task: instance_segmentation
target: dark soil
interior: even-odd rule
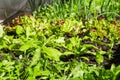
[[[119,45],[115,45],[113,48],[114,52],[115,50],[113,57],[110,61],[110,63],[114,63],[117,67],[120,63],[120,43]]]
[[[104,61],[100,64],[99,65],[96,61],[96,56],[91,54],[86,53],[88,54],[72,55],[74,54],[70,55],[65,56],[67,55],[64,56],[61,56],[60,59],[61,60],[65,62],[69,61],[76,60],[79,62],[81,62],[81,61],[86,63],[89,64],[93,64],[98,65],[96,66],[102,65],[106,68],[104,69],[110,69],[112,64],[115,64],[116,66],[120,65],[120,44],[118,45],[114,45],[112,49],[113,52],[112,59],[109,59],[108,55],[109,56],[108,54],[103,55],[104,59]],[[92,42],[89,40],[83,40],[83,44],[90,44],[95,45],[100,49],[103,51],[107,51],[106,52],[111,48],[109,47],[104,45],[96,44]],[[109,39],[105,38],[103,38],[102,42],[106,43],[106,44],[110,43]],[[81,57],[86,57],[90,60],[89,61],[83,58]],[[94,51],[98,51],[94,49],[90,49],[90,50],[96,52]]]

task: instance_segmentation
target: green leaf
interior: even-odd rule
[[[91,44],[84,44],[82,47],[81,51],[83,51],[87,49],[91,49],[92,48],[97,49],[97,47]]]
[[[31,29],[29,28],[31,27],[26,27],[26,33],[27,39],[30,35]]]
[[[41,49],[37,48],[39,49],[36,49],[31,62],[31,66],[35,65],[36,63],[37,65],[38,60],[39,62],[41,51]]]
[[[21,51],[25,51],[30,48],[33,47],[34,47],[34,45],[32,41],[28,41],[28,42],[23,44],[19,49]]]
[[[55,42],[60,43],[64,43],[65,41],[64,42],[64,37],[59,37],[59,38],[55,40]]]
[[[16,33],[19,35],[23,33],[24,31],[23,27],[21,26],[16,26]]]
[[[60,57],[62,53],[56,49],[55,48],[47,47],[43,47],[43,52],[47,54],[45,55],[50,59],[54,60],[59,61],[59,57]]]
[[[101,50],[101,51],[98,52],[102,55],[107,53],[106,52]]]
[[[69,52],[64,52],[63,55],[70,55],[75,53]]]
[[[25,44],[21,46],[19,50],[21,51],[25,51],[31,47],[31,45],[29,44]]]
[[[96,60],[99,65],[102,61],[103,63],[104,58],[101,54],[97,54],[96,56]]]
[[[81,80],[79,77],[77,78],[71,78],[68,80]],[[82,80],[83,80],[83,79],[82,78]]]
[[[69,77],[73,76],[73,78],[81,77],[81,80],[83,80],[83,76],[85,72],[84,70],[80,69],[81,64],[80,66],[80,64],[78,65],[73,69],[68,78],[71,78]]]
[[[83,59],[89,61],[89,58],[87,57],[80,57]]]

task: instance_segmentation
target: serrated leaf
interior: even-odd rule
[[[47,54],[45,55],[50,59],[57,61],[59,61],[59,57],[60,57],[62,53],[56,49],[55,48],[47,47],[43,47],[43,52]]]

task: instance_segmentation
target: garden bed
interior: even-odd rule
[[[57,8],[49,6],[46,7],[41,9],[41,13],[35,13],[35,17],[34,15],[27,15],[19,16],[12,20],[9,24],[4,27],[0,27],[0,32],[1,30],[0,37],[0,62],[0,79],[12,79],[19,80],[17,79],[24,80],[54,80],[58,79],[63,80],[97,80],[119,80],[120,76],[120,62],[119,58],[120,54],[120,22],[117,16],[111,19],[106,18],[107,15],[103,15],[91,18],[89,15],[87,19],[84,15],[73,15],[76,14],[73,9],[74,14],[72,12],[71,14],[66,11],[65,13],[64,10],[63,10],[62,14],[58,14],[59,12],[55,12],[53,11]],[[63,9],[65,10],[67,6],[68,5],[64,5]],[[64,17],[61,15],[66,14]]]

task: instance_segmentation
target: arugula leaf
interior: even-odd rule
[[[62,53],[56,49],[51,47],[43,47],[43,52],[47,54],[45,55],[50,59],[57,61],[61,60],[58,58],[60,57]]]

